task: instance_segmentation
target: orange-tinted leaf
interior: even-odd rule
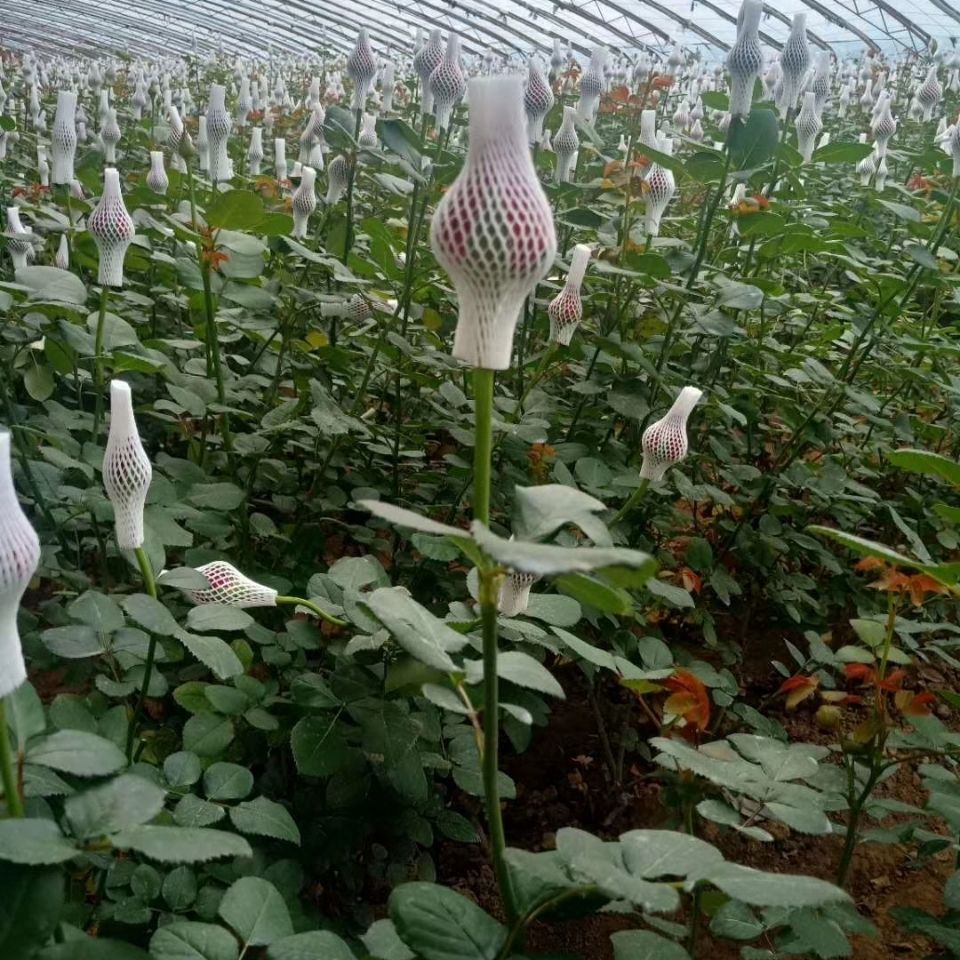
[[[813,695],[819,685],[819,678],[798,674],[785,681],[778,692],[787,694],[785,703],[787,710],[792,711],[801,703]]]
[[[699,594],[702,589],[702,578],[690,568],[683,566],[680,570],[681,580],[684,587],[687,591],[693,594]]]
[[[869,556],[860,560],[854,565],[854,569],[861,572],[870,571],[883,568],[887,565],[880,557]]]
[[[907,690],[898,690],[894,697],[894,701],[900,712],[906,716],[924,716],[930,714],[930,706],[936,699],[935,695],[930,692],[915,693]]]
[[[866,664],[858,663],[852,663],[845,666],[844,671],[847,678],[853,680],[860,680],[866,683],[872,683],[875,679],[875,673],[874,668]]]
[[[690,671],[683,669],[678,669],[662,684],[673,693],[664,704],[665,711],[678,716],[682,716],[687,723],[702,731],[708,727],[710,715],[710,701],[707,689],[701,681]]]

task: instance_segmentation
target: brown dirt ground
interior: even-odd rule
[[[569,697],[563,707],[555,711],[547,728],[538,730],[528,751],[516,756],[505,742],[503,766],[517,784],[517,798],[505,804],[505,825],[510,844],[530,850],[552,849],[557,829],[573,825],[610,838],[633,828],[675,828],[649,764],[635,758],[622,789],[616,790],[606,779],[601,739],[582,677],[575,668],[560,670],[559,677]],[[954,868],[950,852],[921,864],[912,859],[909,846],[861,843],[857,849],[848,887],[861,914],[878,926],[877,938],[856,937],[852,943],[855,960],[884,960],[925,957],[933,946],[930,940],[903,932],[888,913],[893,906],[914,906],[936,914],[943,912],[942,886]],[[730,831],[716,831],[703,837],[719,846],[728,859],[769,871],[811,874],[832,881],[842,845],[841,836],[811,837],[785,831],[772,843],[754,842]],[[638,926],[630,917],[601,914],[561,923],[533,925],[527,947],[532,956],[542,953],[586,960],[613,960],[609,934]],[[483,849],[453,843],[442,845],[438,859],[440,878],[496,913],[499,907],[493,875]],[[793,741],[825,742],[825,735],[815,726],[811,711],[802,707],[794,714],[784,714],[776,702],[766,709],[786,726]],[[916,773],[906,765],[877,792],[921,807],[926,797]],[[741,944],[714,940],[705,932],[697,953],[712,960],[738,960]],[[755,704],[776,686],[769,674],[751,687],[750,702]],[[618,688],[606,691],[615,712],[625,704]],[[467,812],[479,814],[474,801],[463,798]],[[852,714],[847,720],[852,727],[859,721]],[[897,822],[892,816],[883,825]]]

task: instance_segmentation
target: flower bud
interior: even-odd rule
[[[576,329],[582,320],[583,308],[580,289],[591,254],[590,246],[578,244],[574,249],[564,288],[548,305],[548,314],[550,321],[550,340],[565,346],[569,344]]]
[[[77,146],[76,117],[77,96],[75,92],[62,90],[58,94],[57,107],[54,119],[51,142],[52,174],[52,182],[59,185],[68,184],[74,177],[74,160]]]
[[[559,183],[571,181],[580,142],[576,129],[577,110],[565,105],[562,124],[553,138],[552,146],[557,158],[555,170],[555,182]]]
[[[209,179],[214,183],[230,179],[232,173],[228,149],[228,143],[232,122],[225,105],[226,92],[224,86],[217,84],[211,84],[206,117],[207,136],[209,144]]]
[[[528,128],[528,141],[532,144],[539,143],[542,137],[544,120],[554,103],[554,96],[550,87],[536,58],[531,58],[528,69],[528,78],[524,98],[524,107],[526,112]]]
[[[294,224],[292,235],[295,239],[304,239],[307,235],[309,218],[316,208],[317,202],[315,191],[316,172],[311,166],[302,166],[300,184],[294,192],[292,199],[292,209]]]
[[[150,154],[151,165],[146,177],[146,184],[153,192],[161,195],[165,195],[169,185],[169,181],[164,166],[164,156],[162,151],[151,151]]]
[[[730,112],[732,116],[744,117],[749,114],[751,108],[755,81],[763,65],[763,57],[759,39],[759,25],[763,7],[762,0],[743,0],[737,22],[737,38],[727,57],[726,63],[730,76]]]
[[[432,96],[437,126],[439,130],[447,130],[454,109],[463,97],[466,90],[466,81],[461,64],[459,36],[451,32],[448,36],[446,50],[442,60],[430,76],[429,85]]]

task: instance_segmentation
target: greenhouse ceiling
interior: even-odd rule
[[[366,26],[380,52],[410,52],[419,28],[458,32],[468,53],[491,51],[508,58],[550,48],[558,38],[582,53],[598,43],[629,57],[643,50],[663,51],[677,41],[711,59],[720,58],[735,37],[737,0],[424,0],[352,0],[334,3],[321,0],[4,0],[0,34],[0,47],[89,56],[125,53],[134,56],[169,56],[197,50],[260,57],[270,52],[312,55],[323,49],[348,49],[359,26]],[[949,43],[960,28],[960,0],[912,0],[908,5],[886,0],[779,0],[765,11],[761,38],[774,49],[784,42],[793,13],[806,11],[811,41],[842,56],[857,55],[867,46],[893,54],[923,49],[932,39]]]

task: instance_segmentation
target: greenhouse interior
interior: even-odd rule
[[[0,959],[16,960],[944,960],[960,957],[960,365],[960,5],[948,0],[409,0],[0,0]]]

